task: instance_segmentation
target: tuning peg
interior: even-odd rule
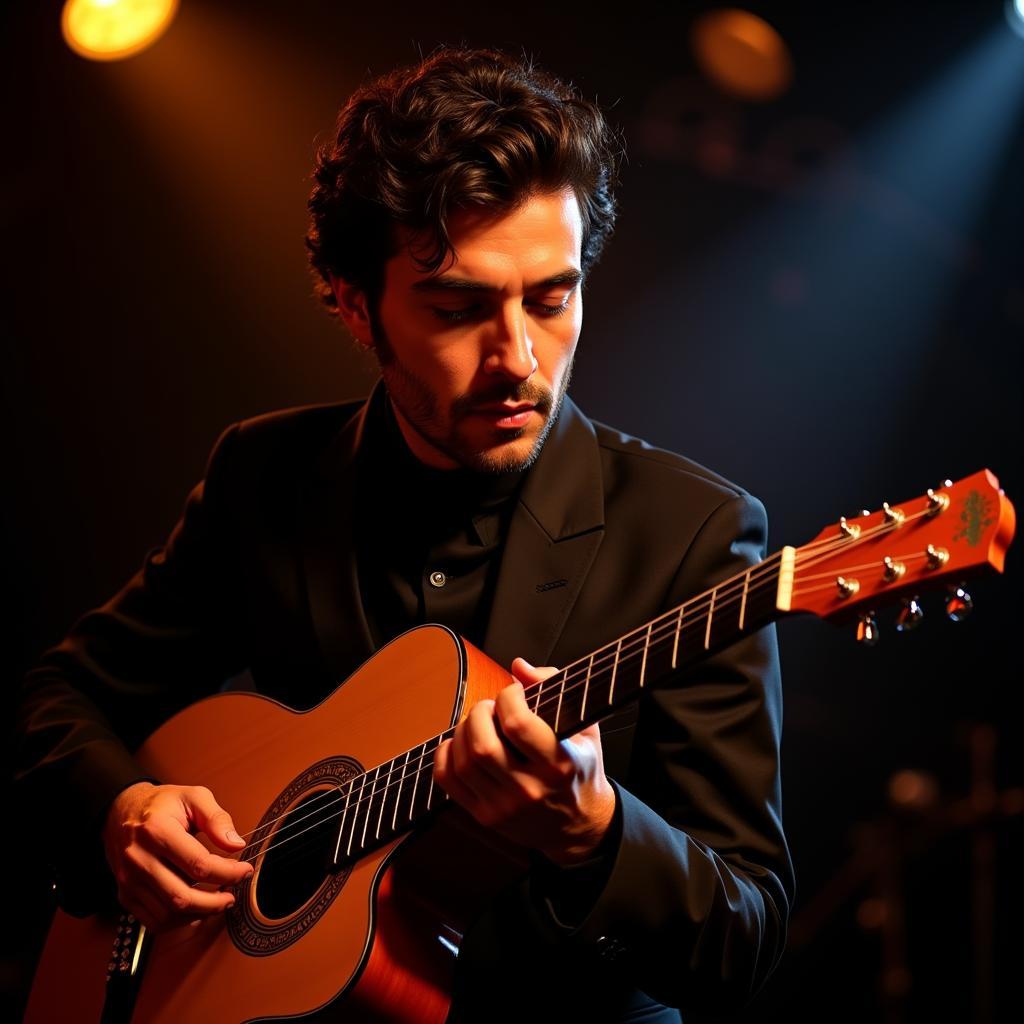
[[[917,628],[923,620],[924,612],[916,596],[906,599],[897,617],[895,625],[897,632],[904,633],[909,632]]]
[[[872,514],[869,510],[863,509],[849,517],[844,516],[840,518],[839,529],[842,536],[853,539],[859,537],[861,530],[861,525],[851,521],[858,517],[867,517]]]
[[[858,642],[867,646],[874,646],[877,644],[879,637],[878,625],[873,612],[869,612],[859,617],[856,632],[856,638]]]
[[[951,587],[945,606],[945,613],[952,622],[961,622],[968,617],[973,609],[973,600],[970,594],[961,586]]]
[[[905,520],[905,514],[902,509],[891,507],[888,502],[883,502],[883,510],[885,522],[890,525],[898,526],[902,525]]]
[[[928,502],[927,512],[930,517],[937,515],[944,511],[949,507],[950,501],[949,494],[943,493],[943,489],[949,489],[953,483],[949,480],[943,480],[938,489],[933,489],[929,488],[927,492]]]

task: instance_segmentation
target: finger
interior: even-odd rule
[[[198,840],[183,829],[178,821],[169,817],[151,819],[146,830],[140,834],[158,856],[176,866],[189,881],[206,882],[218,885],[231,885],[239,882],[252,873],[253,869],[250,863],[231,859],[212,853]]]
[[[549,666],[539,667],[534,666],[524,658],[518,657],[512,662],[511,672],[519,681],[529,684],[542,682],[558,672],[557,668]]]
[[[453,757],[454,767],[460,778],[483,798],[492,783],[500,783],[506,778],[511,767],[509,761],[510,748],[504,743],[499,733],[495,717],[495,701],[485,699],[473,707],[464,721],[459,725],[453,738]]]
[[[186,917],[207,916],[222,912],[234,904],[235,898],[231,892],[212,892],[190,886],[177,874],[156,857],[145,850],[136,846],[126,851],[125,860],[135,875],[140,890],[148,890],[156,899],[167,914]]]
[[[495,702],[497,719],[502,733],[506,739],[536,767],[547,769],[549,773],[560,774],[571,764],[571,759],[562,747],[555,734],[543,720],[528,708],[522,684],[517,682],[500,691]]]
[[[435,777],[437,782],[448,795],[458,804],[473,814],[478,803],[475,793],[461,781],[454,768],[452,754],[453,740],[446,740],[435,750]]]
[[[191,822],[217,845],[226,850],[236,852],[245,846],[245,842],[238,833],[230,816],[216,801],[211,791],[204,786],[186,787],[182,794],[182,799],[188,809]]]

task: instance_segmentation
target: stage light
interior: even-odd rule
[[[791,83],[793,74],[792,60],[784,41],[774,28],[761,18],[749,12],[737,9],[721,9],[705,13],[694,23],[691,39],[698,62],[705,73],[723,90],[745,99],[761,101],[772,100],[784,93]]]
[[[71,49],[84,58],[107,61],[120,59],[136,54],[150,45],[160,37],[172,21],[178,6],[178,0],[67,0],[61,14],[61,27],[64,38]]]
[[[1005,11],[1008,24],[1013,31],[1024,38],[1024,0],[1006,0],[1005,5]]]

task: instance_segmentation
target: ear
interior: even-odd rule
[[[363,290],[343,279],[329,274],[330,284],[337,302],[338,314],[359,345],[366,350],[372,348],[373,341],[367,296]]]

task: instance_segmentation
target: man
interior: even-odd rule
[[[774,634],[763,629],[645,695],[641,702],[561,743],[526,704],[523,688],[568,663],[758,560],[764,554],[765,514],[756,499],[701,467],[587,420],[565,395],[582,322],[582,286],[614,223],[612,140],[598,109],[552,77],[495,52],[447,50],[358,90],[340,114],[335,140],[318,155],[308,246],[325,302],[380,364],[382,380],[366,402],[285,410],[225,430],[171,540],[109,604],[84,617],[29,675],[23,711],[22,783],[31,803],[68,802],[64,820],[101,841],[120,902],[153,929],[222,912],[251,867],[232,858],[244,845],[215,795],[184,780],[147,780],[128,751],[169,714],[245,672],[259,690],[297,708],[315,705],[379,646],[419,622],[442,621],[512,670],[517,682],[473,708],[436,755],[435,780],[476,819],[530,852],[530,872],[499,895],[466,935],[460,953],[452,1020],[559,1019],[679,1021],[673,1006],[722,1012],[741,1004],[761,985],[781,954],[793,879],[781,827],[778,761],[781,701]],[[64,857],[65,903],[93,901],[105,868],[77,872]],[[194,836],[200,831],[226,855],[210,855]]]

